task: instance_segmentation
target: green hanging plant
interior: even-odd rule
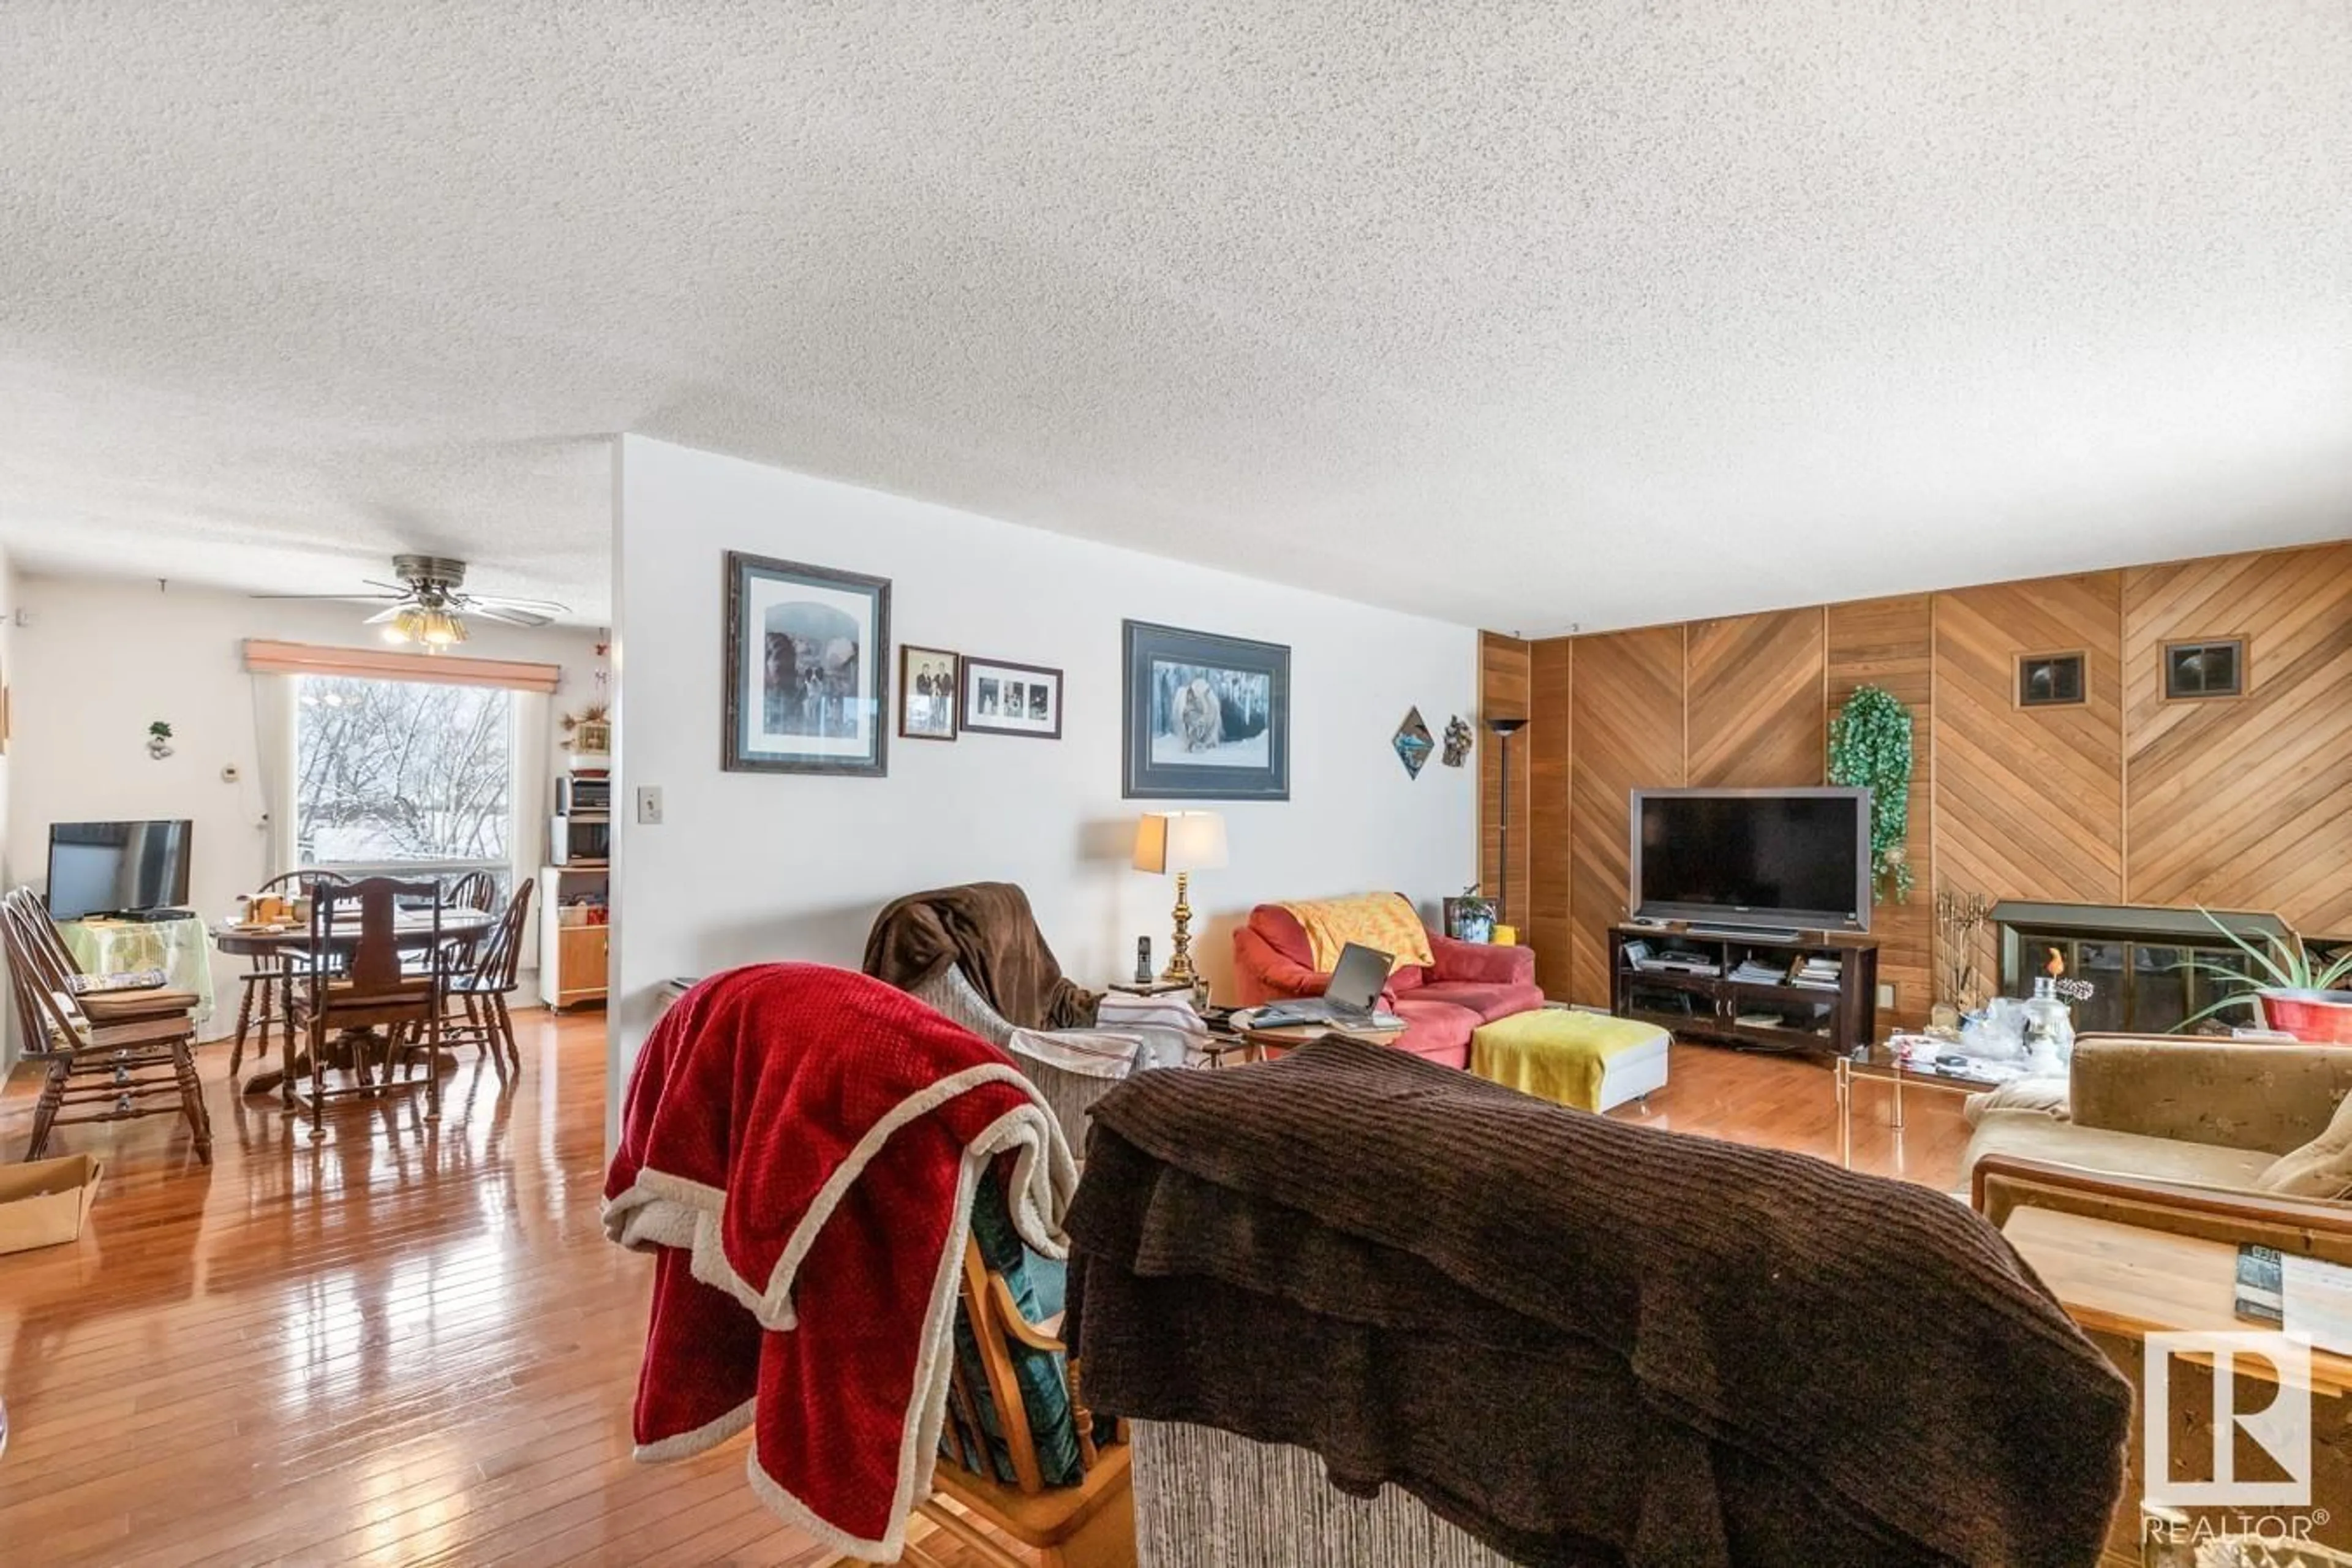
[[[1848,787],[1866,786],[1873,790],[1871,840],[1874,894],[1879,901],[1907,900],[1915,882],[1906,850],[1908,794],[1913,766],[1913,721],[1908,709],[1883,688],[1867,685],[1856,689],[1829,726],[1828,778],[1832,784]]]

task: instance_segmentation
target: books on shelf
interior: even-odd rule
[[[1774,963],[1751,956],[1736,966],[1729,976],[1733,981],[1749,984],[1776,985],[1785,983],[1789,978],[1786,963]]]
[[[1791,984],[1811,988],[1834,990],[1839,988],[1842,980],[1843,962],[1839,957],[1814,955],[1804,958],[1790,979]]]

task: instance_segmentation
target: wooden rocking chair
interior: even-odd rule
[[[1135,1526],[1126,1426],[1097,1422],[1080,1398],[1079,1367],[1057,1335],[1060,1313],[1033,1323],[1021,1309],[1027,1280],[1015,1285],[1003,1263],[1020,1268],[1008,1221],[983,1244],[982,1207],[992,1202],[1001,1218],[1003,1197],[992,1180],[984,1182],[975,1200],[975,1235],[966,1242],[959,1294],[958,1353],[931,1497],[916,1505],[917,1513],[958,1544],[957,1560],[1004,1568],[1132,1568],[1136,1562]],[[1052,1432],[1033,1427],[1033,1398],[1024,1394],[1024,1368],[1034,1382],[1046,1366],[1055,1368],[1067,1408]],[[919,1563],[939,1563],[923,1541],[909,1540],[905,1557]],[[1034,1553],[1026,1558],[1007,1548],[1006,1537]],[[1058,1469],[1066,1484],[1049,1484]]]

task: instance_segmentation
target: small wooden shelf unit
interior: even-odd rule
[[[1844,1056],[1875,1040],[1878,942],[1869,936],[1813,931],[1789,937],[1694,931],[1680,923],[1663,926],[1618,925],[1608,933],[1612,1013],[1664,1026],[1674,1036],[1768,1049]],[[1767,964],[1786,975],[1815,959],[1834,959],[1840,967],[1836,988],[1733,979],[1733,972],[1745,963]],[[1685,956],[1715,969],[1715,973],[1636,968],[1627,955],[1628,943],[1646,944],[1653,957]]]
[[[610,928],[608,924],[565,924],[564,900],[592,892],[609,900],[609,868],[602,864],[543,867],[540,887],[544,890],[541,906],[540,982],[542,1002],[557,1013],[573,1006],[604,1001],[607,995]],[[580,916],[575,907],[569,917],[576,921]]]

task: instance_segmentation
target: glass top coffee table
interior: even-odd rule
[[[1833,1064],[1837,1108],[1839,1160],[1842,1167],[1851,1169],[1853,1088],[1855,1079],[1883,1081],[1892,1085],[1891,1128],[1899,1132],[1905,1127],[1904,1097],[1906,1084],[1965,1095],[1990,1091],[2016,1074],[1986,1077],[1981,1064],[1973,1071],[1948,1067],[1929,1058],[1906,1060],[1882,1042],[1849,1056],[1836,1057]]]

